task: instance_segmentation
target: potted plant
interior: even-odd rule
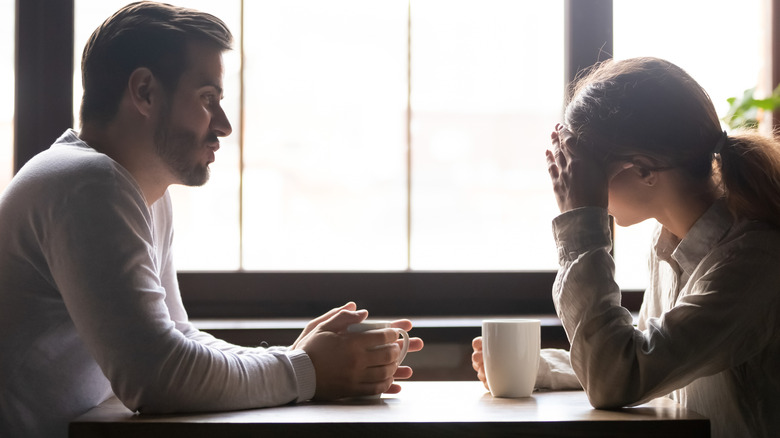
[[[757,129],[764,117],[764,113],[768,111],[770,113],[780,106],[780,84],[773,92],[771,96],[763,99],[758,99],[754,98],[755,88],[746,89],[741,97],[732,97],[727,99],[730,105],[727,114],[722,119],[730,129]]]

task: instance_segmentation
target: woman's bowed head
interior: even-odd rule
[[[780,226],[780,197],[777,190],[780,177],[780,154],[772,141],[756,133],[748,132],[727,134],[722,128],[713,104],[704,89],[679,67],[667,61],[655,58],[634,58],[629,60],[603,62],[582,76],[573,86],[563,123],[557,125],[551,135],[552,145],[546,152],[547,163],[555,194],[561,212],[588,206],[608,208],[619,225],[628,226],[653,217],[680,237],[715,199],[724,197],[733,216],[764,220]]]

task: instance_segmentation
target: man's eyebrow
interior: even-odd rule
[[[213,88],[217,91],[220,96],[224,95],[222,87],[212,82],[205,82],[200,88],[212,87]]]

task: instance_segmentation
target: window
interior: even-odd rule
[[[357,0],[222,1],[217,8],[211,0],[172,1],[210,12],[224,19],[237,37],[236,50],[226,55],[225,107],[235,129],[217,154],[210,183],[201,188],[173,188],[177,235],[177,265],[183,270],[494,270],[549,271],[557,268],[549,223],[557,212],[543,160],[551,129],[561,117],[564,85],[563,2],[432,0],[369,2]],[[614,0],[614,55],[617,59],[648,54],[669,59],[689,71],[711,93],[720,113],[725,113],[725,99],[755,85],[763,66],[761,9],[767,0],[750,0],[737,4],[723,1],[657,2],[650,6],[627,0]],[[629,289],[643,289],[648,235],[652,222],[616,231],[615,251],[620,285]],[[76,0],[76,60],[90,31],[125,1]],[[81,95],[77,71],[74,82],[76,100]],[[731,23],[742,23],[736,35]]]
[[[558,211],[552,192],[544,156],[553,126],[561,119],[563,95],[563,3],[559,1],[530,2],[504,1],[412,1],[411,64],[412,103],[411,268],[431,270],[555,270],[558,264],[550,224]]]
[[[406,265],[406,208],[407,2],[389,2],[296,0],[291,2],[245,1],[244,29],[245,87],[244,256],[244,268],[257,270],[300,269],[404,269]]]
[[[13,148],[13,130],[14,94],[12,93],[0,106],[0,142],[3,146],[0,150],[0,193],[5,188],[12,178],[14,165],[13,161],[14,157]],[[0,38],[0,58],[8,60],[14,59],[14,16],[14,0],[0,0],[0,15],[2,34]],[[0,69],[0,82],[7,85],[14,83],[14,64],[6,62]]]
[[[219,151],[210,182],[202,188],[173,188],[177,235],[177,264],[180,269],[320,270],[501,269],[552,270],[556,265],[555,253],[549,229],[556,210],[544,164],[548,133],[560,118],[562,95],[562,2],[525,3],[511,0],[465,1],[366,2],[358,0],[299,0],[283,2],[255,1],[243,3],[243,30],[239,18],[241,2],[224,0],[216,11],[209,1],[173,2],[209,11],[225,19],[238,38],[235,55],[243,51],[243,63],[228,64],[225,102],[235,130]],[[124,2],[76,2],[76,54],[93,28]],[[78,74],[73,85],[80,96]],[[238,106],[243,91],[243,113]]]
[[[359,1],[246,2],[244,35],[245,76],[244,267],[248,269],[527,269],[554,269],[555,260],[549,236],[533,231],[555,215],[542,163],[547,129],[559,120],[562,76],[562,56],[561,2],[554,2],[529,9],[528,4],[511,1],[482,1],[477,9],[471,1],[365,2]],[[547,71],[528,67],[529,60],[546,64]],[[538,37],[535,46],[520,43]]]

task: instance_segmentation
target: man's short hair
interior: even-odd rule
[[[110,17],[93,32],[84,49],[82,60],[82,83],[84,91],[80,113],[81,123],[93,123],[104,124],[112,119],[116,114],[131,73],[138,68],[146,67],[160,80],[167,93],[173,93],[181,75],[188,67],[186,46],[190,43],[211,45],[221,50],[230,50],[232,43],[232,35],[223,21],[212,15],[191,9],[156,2],[142,1],[127,5]]]

